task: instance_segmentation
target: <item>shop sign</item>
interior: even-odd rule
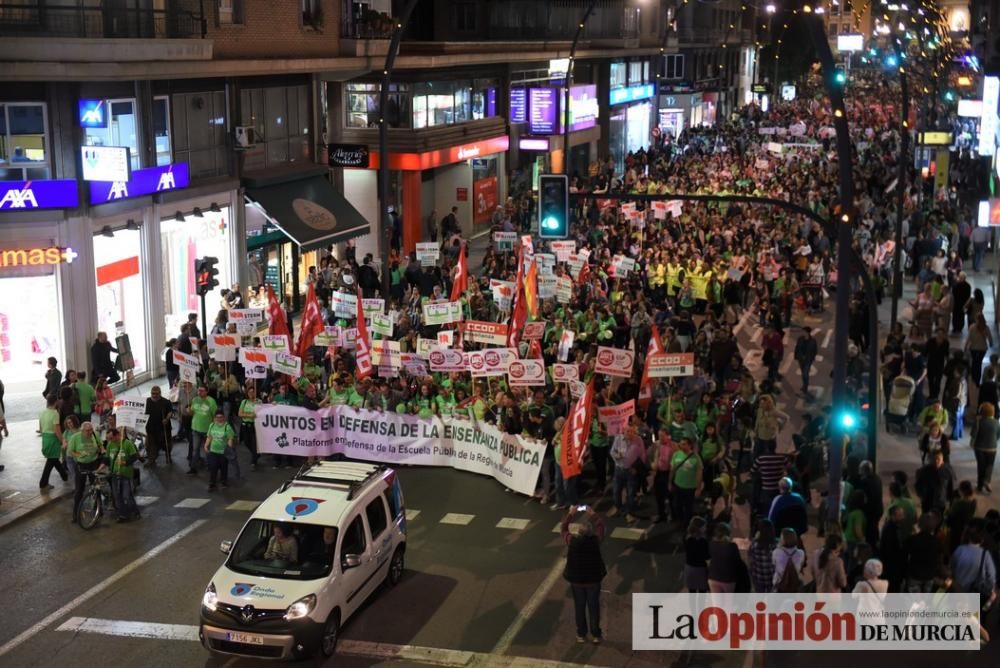
[[[939,131],[919,132],[919,142],[927,146],[950,146],[952,143],[952,133]]]
[[[527,89],[522,86],[517,88],[512,88],[510,94],[510,103],[509,107],[510,119],[510,124],[525,123],[527,120]]]
[[[529,89],[529,109],[528,113],[529,119],[529,133],[544,135],[555,134],[557,130],[557,117],[558,101],[556,88],[546,87]]]
[[[484,140],[461,145],[422,153],[390,153],[389,158],[390,168],[407,171],[425,170],[505,152],[509,149],[509,135],[503,135]],[[371,154],[369,168],[378,168],[382,156],[376,152]]]
[[[957,115],[961,117],[980,118],[982,115],[982,111],[983,105],[982,100],[964,99],[958,101]]]
[[[348,144],[328,144],[328,164],[332,167],[368,168],[369,164],[369,152],[368,147],[364,145]]]
[[[498,180],[496,176],[492,176],[474,181],[473,185],[474,199],[474,224],[482,224],[490,222],[495,211],[498,205]]]
[[[190,180],[188,163],[180,162],[166,165],[132,171],[130,180],[122,181],[90,181],[90,204],[94,205],[185,188],[189,186]]]
[[[540,151],[545,152],[549,150],[549,140],[546,138],[535,138],[529,137],[527,138],[521,138],[518,144],[518,148],[523,151]]]
[[[978,227],[995,227],[1000,226],[1000,197],[987,200],[983,200],[979,202],[978,217]]]
[[[78,99],[78,110],[79,124],[81,128],[85,128],[102,129],[107,127],[106,102],[102,99]]]
[[[993,156],[996,151],[996,136],[1000,129],[1000,118],[998,118],[998,103],[1000,103],[1000,77],[994,76],[984,76],[983,81],[983,88],[981,122],[979,138],[978,152],[980,156]]]
[[[570,59],[568,58],[549,59],[549,78],[562,78],[568,73],[570,64]]]
[[[130,153],[128,147],[106,146],[82,146],[81,151],[82,177],[84,181],[128,181],[130,177]]]
[[[456,187],[456,201],[468,201],[468,188],[464,187]]]
[[[644,84],[640,85],[619,88],[611,90],[609,96],[611,105],[619,105],[647,99],[654,97],[656,93],[655,84]]]
[[[568,105],[569,125],[569,131],[574,132],[591,128],[596,126],[599,115],[599,106],[596,85],[591,84],[571,87]]]
[[[0,210],[75,208],[79,205],[77,180],[30,180],[28,181],[0,181]]]
[[[46,248],[14,249],[0,250],[0,268],[43,266],[59,265],[63,263],[71,264],[78,255],[72,248],[50,247]]]

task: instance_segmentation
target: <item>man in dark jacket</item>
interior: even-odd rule
[[[589,632],[595,645],[602,641],[602,632],[600,626],[600,595],[601,583],[607,571],[601,553],[600,546],[605,534],[605,530],[602,518],[589,506],[582,509],[572,506],[561,522],[560,531],[562,539],[567,546],[567,558],[564,577],[570,584],[573,593],[577,631],[577,642],[585,642],[588,634],[588,615],[589,617]],[[578,534],[574,536],[570,530],[570,522],[581,511],[583,515]]]
[[[921,501],[921,508],[924,513],[933,510],[942,515],[954,493],[954,474],[950,466],[944,463],[944,455],[939,449],[932,452],[931,462],[917,470],[915,489]]]
[[[796,342],[794,353],[794,357],[800,368],[802,381],[801,392],[811,399],[812,397],[809,392],[809,378],[812,366],[818,354],[818,349],[816,341],[812,336],[810,327],[807,326],[803,328],[803,333]]]
[[[866,499],[864,510],[866,521],[867,542],[873,546],[878,544],[878,526],[884,511],[881,479],[874,471],[870,461],[860,461],[859,468],[859,475],[856,488],[864,491]]]
[[[808,529],[808,517],[806,504],[802,496],[792,490],[793,484],[790,478],[784,477],[779,482],[779,495],[773,499],[768,516],[776,529],[792,528],[800,538]]]
[[[968,282],[965,272],[959,272],[958,279],[951,287],[952,297],[952,312],[951,317],[953,333],[959,334],[963,331],[965,322],[965,307],[972,294],[972,287]]]
[[[96,339],[92,345],[91,352],[92,378],[104,374],[109,384],[119,381],[120,377],[111,358],[111,352],[119,352],[111,344],[105,332],[98,332]]]
[[[894,593],[902,591],[903,582],[906,564],[906,554],[900,538],[900,526],[904,520],[904,509],[900,506],[893,506],[890,511],[889,517],[883,526],[878,547],[878,555],[884,566],[883,575],[889,583],[889,591]]]
[[[361,289],[364,298],[373,298],[378,295],[380,286],[379,276],[372,264],[373,257],[370,253],[364,257],[362,266],[358,269],[358,284]]]
[[[947,363],[949,358],[950,346],[946,330],[938,329],[934,337],[927,342],[925,348],[925,353],[927,364],[927,372],[929,387],[929,396],[931,400],[940,397],[941,381]]]

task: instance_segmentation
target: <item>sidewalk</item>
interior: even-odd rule
[[[888,501],[888,485],[895,470],[905,471],[909,477],[911,493],[916,471],[920,466],[920,455],[915,435],[890,434],[884,430],[884,420],[880,425],[877,444],[878,454],[877,469],[883,480],[883,487]],[[975,412],[977,388],[973,385],[970,389],[971,395],[966,414],[966,426],[963,437],[951,442],[950,464],[954,471],[957,482],[969,480],[975,483],[976,469],[974,454],[969,444],[969,428]],[[969,268],[966,273],[973,290],[980,288],[985,296],[984,315],[992,330],[995,341],[1000,341],[998,333],[994,328],[996,306],[994,298],[993,281],[998,279],[997,268],[1000,264],[997,254],[988,254],[984,260],[983,271],[976,273]],[[908,329],[914,310],[908,303],[916,298],[916,286],[908,278],[904,285],[904,292],[899,304],[899,320]],[[891,313],[891,300],[885,299],[879,309],[879,321],[880,347],[888,333]],[[977,494],[977,515],[982,515],[989,509],[1000,509],[1000,486],[994,496]],[[950,341],[953,350],[962,348],[969,328],[965,327],[962,336],[951,336]],[[999,348],[995,345],[992,353]]]

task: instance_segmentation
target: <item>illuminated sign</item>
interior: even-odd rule
[[[78,102],[78,117],[80,128],[107,128],[107,114],[106,116],[107,105],[106,101],[102,99],[80,99]]]
[[[391,169],[411,171],[419,171],[504,152],[509,149],[509,135],[503,135],[497,137],[443,149],[421,153],[389,153],[389,165]],[[369,168],[377,169],[380,163],[381,155],[377,152],[371,152],[369,158]]]
[[[996,227],[1000,226],[1000,198],[992,198],[994,199],[980,201],[978,212],[978,227]]]
[[[510,124],[523,123],[527,122],[527,89],[522,87],[520,88],[512,88],[510,94]]]
[[[557,94],[557,88],[529,88],[528,116],[529,120],[529,131],[533,134],[555,134],[557,130],[557,111],[558,107]]]
[[[570,60],[569,58],[560,58],[558,59],[550,59],[548,71],[550,78],[560,78],[564,76],[568,73]]]
[[[623,104],[642,100],[654,97],[656,93],[654,84],[639,85],[615,89],[611,90],[609,96],[611,105]]]
[[[518,145],[518,149],[526,151],[549,151],[549,140],[545,138],[520,138]]]
[[[568,106],[569,122],[569,131],[574,132],[591,128],[596,126],[599,114],[599,105],[596,85],[587,85],[573,86],[570,91]],[[563,101],[567,97],[563,89]]]
[[[122,181],[91,181],[90,186],[90,204],[94,205],[148,195],[156,193],[185,188],[189,186],[189,168],[186,162],[137,170],[132,173],[130,179]]]
[[[49,248],[9,249],[0,250],[0,268],[58,265],[63,263],[71,264],[79,255],[71,248],[47,247]]]
[[[864,35],[860,34],[842,34],[837,36],[837,45],[838,51],[845,52],[851,52],[862,51],[864,48]]]
[[[54,209],[59,208],[76,208],[78,204],[78,186],[76,180],[37,180],[35,181],[0,181],[0,210]]]
[[[993,156],[996,151],[996,136],[998,129],[998,117],[997,112],[1000,101],[1000,79],[996,76],[984,76],[981,121],[978,150],[979,156]]]
[[[752,84],[752,93],[759,94],[767,94],[769,91],[769,85],[765,84]]]
[[[964,99],[958,102],[957,114],[961,117],[981,118],[983,107],[982,100],[974,100]]]
[[[929,146],[950,146],[952,143],[952,133],[940,131],[930,131],[928,132],[920,132],[919,137],[920,143]]]
[[[128,181],[130,177],[130,162],[129,149],[125,147],[103,146],[82,146],[81,150],[82,162],[82,178],[86,181]]]
[[[796,86],[793,84],[783,84],[781,88],[781,99],[785,101],[794,101],[796,98]]]

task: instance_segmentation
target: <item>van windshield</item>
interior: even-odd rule
[[[262,519],[252,519],[245,527],[231,550],[227,564],[228,568],[241,574],[289,579],[306,580],[322,578],[330,574],[337,537],[337,527],[308,524],[281,522]]]

